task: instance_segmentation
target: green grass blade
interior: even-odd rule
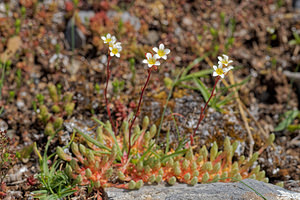
[[[88,141],[92,143],[98,147],[106,150],[111,151],[109,148],[104,145],[100,143],[99,142],[88,135],[82,132],[76,128],[74,128],[78,133]]]

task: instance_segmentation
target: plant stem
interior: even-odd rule
[[[194,143],[194,137],[197,129],[198,129],[201,122],[204,118],[205,117],[204,113],[208,105],[208,104],[213,96],[215,88],[217,84],[221,77],[219,76],[217,76],[216,80],[215,78],[215,82],[213,88],[213,89],[209,98],[204,107],[205,108],[201,107],[201,111],[200,115],[196,128],[195,128],[193,133],[190,137],[190,140],[192,146]]]
[[[110,122],[112,126],[113,130],[116,136],[117,132],[112,119],[110,110],[108,105],[107,92],[108,83],[110,78],[110,76],[109,63],[111,59],[111,57],[112,56],[108,55],[107,66],[107,73],[106,86],[104,92],[106,107]]]
[[[139,101],[135,116],[134,117],[132,121],[131,122],[129,129],[129,140],[128,153],[127,158],[129,157],[132,144],[131,143],[131,137],[132,133],[131,131],[134,123],[136,119],[139,114],[140,107],[141,105],[142,98],[146,87],[150,79],[151,71],[152,71],[151,69],[153,68],[149,68],[148,71],[148,76],[145,84],[143,88],[142,89],[142,90]]]

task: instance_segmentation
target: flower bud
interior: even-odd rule
[[[217,163],[213,166],[213,169],[212,173],[218,173],[221,167],[221,163],[219,162]]]
[[[74,102],[70,102],[66,104],[64,108],[66,113],[67,113],[68,116],[71,116],[73,112],[75,105],[75,103]]]
[[[55,85],[51,83],[50,84],[49,82],[48,87],[49,94],[53,102],[58,102],[59,98],[58,97],[57,90]]]
[[[97,137],[97,141],[102,144],[103,144],[104,139],[103,138],[103,126],[98,126],[100,127],[97,127],[96,131]]]
[[[86,157],[87,157],[88,162],[91,164],[95,164],[95,158],[94,153],[90,150],[88,150],[87,153]]]
[[[212,147],[210,151],[210,160],[211,162],[214,161],[217,155],[218,151],[218,146],[216,142],[214,142]]]
[[[186,159],[185,158],[182,164],[182,168],[185,170],[188,169],[189,165],[189,161]]]
[[[153,124],[150,129],[150,135],[152,139],[156,134],[157,129],[155,124]]]
[[[95,188],[100,188],[101,186],[101,184],[99,180],[94,183]]]
[[[48,122],[46,126],[44,131],[45,135],[47,135],[51,136],[55,135],[55,132],[53,124],[50,122]]]
[[[268,183],[269,182],[269,178],[265,177],[266,178],[262,179],[263,182]]]
[[[66,92],[63,98],[63,101],[67,103],[71,102],[73,97],[73,94],[69,92]]]
[[[237,179],[234,181],[238,181],[242,180],[242,175],[241,177],[240,173],[235,173],[237,174],[233,175],[233,178]]]
[[[142,129],[145,130],[146,130],[149,124],[149,117],[147,116],[145,116],[143,120]]]
[[[125,181],[125,177],[126,178],[123,172],[119,171],[117,173],[118,178],[122,181]]]
[[[177,176],[179,176],[182,172],[179,166],[176,166],[174,170],[174,174]]]
[[[148,180],[151,184],[155,182],[156,181],[156,177],[153,173],[149,178]]]
[[[162,180],[163,177],[160,175],[159,174],[156,178],[156,182],[159,184]]]
[[[203,171],[211,171],[213,168],[212,163],[210,162],[205,162],[201,168]]]
[[[198,157],[196,161],[199,163],[203,161],[203,156],[202,155]]]
[[[174,185],[176,182],[176,177],[173,176],[168,179],[168,184],[170,185]]]
[[[270,133],[268,140],[267,141],[267,145],[269,145],[273,144],[273,143],[275,139],[275,135],[272,133],[271,135]]]
[[[193,171],[197,169],[197,167],[198,167],[196,162],[194,160],[191,164],[191,170],[193,170]]]
[[[90,169],[88,167],[85,171],[85,175],[89,180],[92,176],[92,173]]]
[[[128,189],[132,190],[135,189],[136,185],[136,182],[132,180],[128,183]]]
[[[252,179],[256,180],[256,176],[257,175],[253,174],[251,175],[247,178]]]
[[[200,182],[205,183],[209,180],[209,176],[208,172],[205,172],[202,178],[202,181]]]
[[[237,142],[236,140],[232,145],[232,153],[234,156],[234,153],[236,150],[239,144],[238,140]]]
[[[70,166],[73,167],[71,168],[77,172],[81,169],[80,168],[76,160],[72,159],[70,162]]]
[[[136,166],[137,170],[138,171],[142,171],[144,166],[143,163],[143,161],[139,161]]]
[[[263,170],[264,171],[260,171],[257,175],[257,180],[262,181],[265,177],[265,171]]]
[[[186,153],[185,156],[186,159],[191,161],[192,159],[193,161],[193,157],[194,157],[192,148],[190,147]]]
[[[81,184],[83,180],[81,175],[78,175],[74,181],[74,184]]]
[[[164,172],[162,168],[158,171],[158,175],[159,175],[163,176],[164,174]]]
[[[144,184],[143,180],[140,180],[136,182],[135,190],[136,189],[140,189]]]
[[[53,125],[55,130],[57,130],[61,128],[63,123],[63,119],[61,117],[57,117],[54,122]]]
[[[239,166],[242,165],[245,160],[245,156],[243,155],[241,156],[240,156],[238,160],[238,164]]]
[[[167,166],[169,167],[173,167],[174,163],[174,162],[173,158],[170,158],[167,162]]]
[[[284,186],[284,182],[281,181],[281,182],[276,183],[276,185],[283,188]]]
[[[82,155],[83,154],[85,157],[86,155],[86,149],[84,145],[80,144],[79,145],[79,149]]]
[[[191,176],[190,173],[186,173],[184,176],[184,180],[186,181],[190,180]]]
[[[198,177],[199,175],[199,171],[198,170],[194,170],[192,176],[195,177],[195,176]]]
[[[193,186],[197,184],[198,182],[198,178],[195,176],[191,179],[190,184],[192,186]]]
[[[140,134],[140,129],[139,125],[137,125],[134,127],[133,134],[134,135],[136,136]]]
[[[65,175],[66,173],[68,177],[71,178],[73,177],[72,170],[71,166],[68,164],[67,164],[64,171],[65,173]]]
[[[109,178],[113,175],[113,170],[114,169],[110,168],[108,169],[107,169],[105,173],[105,177],[108,179]]]
[[[62,148],[58,146],[56,149],[56,152],[57,154],[62,160],[67,161],[71,161],[72,159],[72,157],[70,155],[66,154]]]
[[[147,174],[151,173],[152,170],[150,166],[148,165],[147,165],[144,167],[145,171],[146,175]]]
[[[200,151],[199,154],[201,156],[203,156],[203,160],[207,160],[208,152],[206,148],[206,146],[203,146]]]
[[[48,109],[45,105],[41,105],[40,108],[40,112],[39,117],[41,120],[42,121],[45,123],[48,121],[51,115],[49,114]]]
[[[253,165],[255,161],[257,161],[259,154],[258,152],[255,152],[252,156],[249,161],[246,165],[249,167]]]
[[[57,105],[56,104],[52,106],[51,110],[55,113],[59,113],[61,110],[61,108]]]

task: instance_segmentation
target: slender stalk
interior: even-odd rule
[[[107,73],[106,86],[104,92],[106,107],[110,122],[112,126],[114,133],[117,134],[117,132],[111,116],[111,113],[108,105],[107,92],[108,84],[110,77],[109,63],[111,59],[111,57],[112,56],[108,55],[107,66]]]
[[[132,128],[135,121],[139,114],[139,112],[142,100],[143,95],[146,87],[150,79],[152,68],[149,68],[148,71],[148,76],[145,84],[143,88],[142,89],[142,90],[139,101],[135,116],[134,117],[132,121],[131,122],[129,129],[129,140],[128,153],[127,158],[129,157],[131,148],[132,146],[131,142]]]
[[[197,129],[198,129],[201,122],[204,118],[205,117],[204,113],[208,105],[208,104],[213,96],[215,88],[217,84],[220,79],[220,76],[218,76],[215,80],[215,82],[213,88],[213,89],[209,98],[204,107],[205,108],[201,107],[201,111],[200,115],[196,128],[194,130],[193,134],[190,135],[190,140],[192,146],[194,143],[194,137]]]

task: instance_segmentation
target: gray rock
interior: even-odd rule
[[[112,188],[105,189],[110,200],[222,200],[226,199],[235,200],[263,200],[263,198],[261,197],[248,187],[243,184],[239,182],[233,183],[223,183],[219,183],[205,184],[198,184],[194,186],[189,186],[185,184],[179,184],[172,186],[165,186],[161,185],[151,186],[145,186],[138,190],[130,191],[122,189]],[[242,181],[254,189],[262,195],[268,200],[300,200],[300,193],[292,192],[275,185],[269,184],[255,180],[247,179]]]
[[[80,19],[83,24],[89,24],[90,19],[93,17],[94,17],[95,13],[96,12],[89,10],[91,11],[80,11],[79,10],[78,15]]]
[[[8,125],[7,124],[4,120],[0,119],[0,131],[6,131],[8,129]]]
[[[86,43],[86,37],[81,30],[78,29],[74,22],[74,18],[71,18],[68,23],[67,26],[65,34],[66,39],[68,43],[69,49],[72,49],[72,33],[74,29],[74,48],[79,48],[85,45]]]

